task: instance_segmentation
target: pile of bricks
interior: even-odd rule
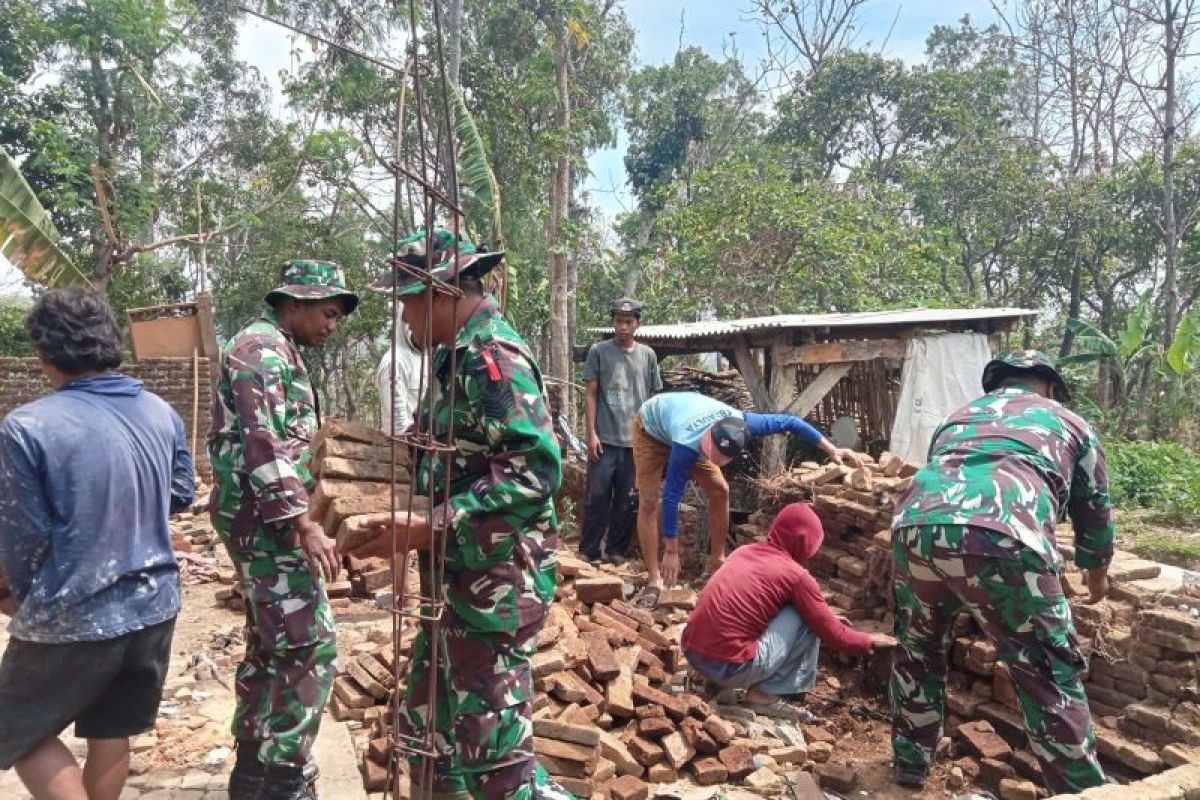
[[[783,789],[785,778],[811,760],[804,732],[791,723],[760,724],[750,711],[711,706],[697,693],[689,690],[688,669],[678,643],[683,623],[697,596],[691,589],[665,591],[655,612],[633,607],[623,599],[632,588],[616,575],[598,570],[568,554],[561,554],[559,593],[540,636],[531,668],[535,685],[533,734],[537,758],[555,780],[580,797],[646,800],[651,784],[688,780],[703,786],[741,784],[760,793],[774,794]],[[392,676],[403,675],[412,643],[407,630],[397,663],[390,643],[357,645],[354,657],[342,659],[344,672],[336,679],[330,709],[336,719],[349,720],[362,753],[364,784],[369,793],[385,790],[394,710],[404,691]],[[853,785],[854,774],[829,760],[834,748],[824,741],[814,744],[817,772],[823,785]]]
[[[771,519],[783,505],[798,501],[810,502],[824,527],[825,541],[807,567],[820,583],[831,606],[850,621],[886,618],[891,600],[891,571],[890,526],[897,496],[908,488],[917,467],[885,451],[877,462],[863,453],[864,467],[854,468],[832,464],[823,466],[807,461],[797,469],[763,482],[764,506],[738,535],[738,541],[763,538]]]
[[[391,473],[389,462],[392,451],[391,441],[387,435],[362,423],[336,419],[323,425],[311,444],[313,455],[310,467],[317,484],[310,500],[310,516],[319,521],[328,536],[337,540],[339,552],[346,553],[363,544],[370,537],[364,523],[369,514],[392,510]],[[343,561],[347,571],[341,578],[325,585],[335,611],[347,610],[353,598],[376,598],[392,591],[392,574],[389,560],[382,558],[358,558],[351,556]],[[410,484],[407,447],[397,444],[395,449],[396,509],[408,511]],[[217,577],[224,586],[216,591],[216,599],[232,610],[240,611],[244,606],[239,586],[230,574],[227,578],[223,573]],[[413,498],[413,511],[428,512],[428,498],[417,496]],[[192,524],[192,530],[205,530],[197,519]],[[209,543],[217,541],[215,534],[207,533]]]
[[[1113,586],[1109,599],[1095,605],[1086,604],[1081,574],[1071,569],[1063,580],[1083,647],[1090,657],[1085,686],[1098,727],[1098,749],[1107,767],[1126,776],[1147,775],[1200,759],[1200,702],[1200,591],[1183,588],[1181,576],[1164,577],[1163,566],[1118,550],[1109,571]],[[809,463],[764,485],[767,504],[753,522],[762,530],[781,505],[799,500],[811,502],[825,529],[826,541],[809,566],[825,591],[827,600],[850,620],[876,619],[890,626],[891,578],[891,523],[898,494],[907,488],[916,467],[886,453],[861,469]],[[947,731],[953,736],[953,752],[966,757],[954,766],[967,780],[1016,798],[1043,780],[1036,760],[1028,750],[1018,700],[1007,665],[998,659],[996,649],[966,613],[958,618],[950,658]],[[1068,561],[1073,557],[1070,527],[1060,527],[1059,549]]]

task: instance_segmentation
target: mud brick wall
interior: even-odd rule
[[[123,363],[121,371],[144,382],[146,389],[160,396],[172,406],[184,421],[184,429],[190,445],[193,427],[193,361],[189,358],[162,358]],[[0,418],[15,408],[42,397],[50,391],[36,358],[11,358],[0,358]],[[193,454],[198,474],[206,483],[212,479],[204,442],[211,423],[212,388],[208,359],[202,358],[198,361],[199,381],[199,394],[196,448]]]

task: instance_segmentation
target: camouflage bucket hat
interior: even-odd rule
[[[346,289],[343,271],[336,263],[328,261],[301,259],[292,259],[283,264],[280,275],[280,285],[265,296],[266,303],[274,303],[284,296],[302,300],[311,300],[333,298],[342,298],[346,314],[353,313],[359,302],[359,296]]]
[[[394,289],[397,296],[418,294],[424,291],[428,246],[432,251],[430,272],[433,278],[452,284],[457,276],[479,278],[485,275],[503,259],[504,251],[493,252],[477,247],[463,235],[457,238],[457,260],[455,256],[455,233],[444,228],[436,228],[428,238],[424,230],[414,232],[397,243],[396,255],[389,259],[391,274],[369,284],[371,291],[391,295]]]
[[[1023,350],[1006,354],[992,360],[985,366],[982,377],[982,384],[985,391],[990,392],[997,388],[1006,377],[1026,372],[1030,372],[1051,382],[1055,388],[1056,399],[1065,403],[1070,401],[1071,395],[1069,388],[1050,357],[1038,351],[1032,350]]]

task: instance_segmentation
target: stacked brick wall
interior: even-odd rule
[[[143,381],[146,389],[159,395],[173,407],[183,420],[190,447],[193,427],[194,390],[193,361],[189,358],[160,358],[122,364],[121,371]],[[49,387],[35,358],[10,358],[0,358],[0,418],[18,406],[37,399],[49,392]],[[210,481],[211,474],[204,443],[211,421],[212,388],[208,359],[202,358],[199,362],[199,397],[197,426],[197,446],[194,455],[198,472],[205,482]]]
[[[1084,685],[1097,727],[1097,747],[1105,768],[1127,780],[1187,764],[1200,764],[1200,592],[1181,572],[1118,550],[1108,571],[1113,586],[1107,599],[1093,606],[1083,602],[1088,595],[1079,571],[1069,568],[1062,577],[1083,650],[1091,657]],[[898,494],[908,486],[914,467],[885,452],[879,461],[859,470],[806,463],[798,470],[764,481],[763,506],[739,540],[761,538],[773,514],[785,503],[800,500],[811,502],[825,529],[825,542],[808,567],[821,583],[831,607],[853,620],[876,621],[891,631],[890,523]],[[962,750],[971,754],[970,736],[979,731],[1005,739],[1004,757],[974,764],[958,763],[974,779],[1005,796],[1000,780],[1043,782],[1039,767],[1028,751],[1017,696],[1007,668],[994,647],[965,612],[956,621],[949,673],[947,732],[967,741]],[[1058,546],[1065,559],[1074,559],[1071,528],[1060,525]],[[1140,799],[1160,794],[1127,794]]]

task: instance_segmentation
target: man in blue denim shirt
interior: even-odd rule
[[[123,339],[103,297],[81,289],[48,291],[35,305],[25,323],[53,392],[10,413],[0,424],[0,564],[10,585],[11,640],[0,664],[0,769],[15,767],[26,788],[38,798],[117,798],[128,774],[128,738],[153,728],[169,660],[174,621],[180,606],[180,588],[168,524],[169,513],[189,507],[194,497],[193,471],[180,418],[161,398],[142,389],[141,382],[112,370],[121,364]],[[58,736],[73,721],[76,735],[88,740],[88,758],[82,770]]]

